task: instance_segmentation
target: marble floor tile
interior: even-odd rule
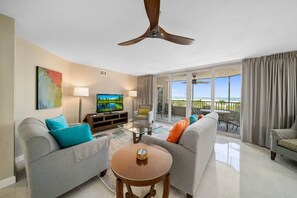
[[[228,137],[221,135],[217,135],[214,151],[210,159],[199,186],[197,192],[194,196],[196,198],[282,198],[297,198],[297,162],[283,157],[277,156],[275,161],[270,160],[270,151],[265,148],[250,144],[242,143],[239,139]],[[114,198],[115,194],[108,190],[97,176],[87,182],[61,196],[63,198]],[[0,190],[0,198],[28,198],[28,191],[26,177],[23,162],[18,167],[17,183]],[[184,198],[185,194],[171,186],[170,194],[170,198]],[[142,188],[133,187],[133,191],[139,196],[144,196],[150,188]],[[157,194],[156,198],[162,198],[162,182],[156,185]]]

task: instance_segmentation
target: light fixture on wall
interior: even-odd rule
[[[88,97],[89,95],[89,88],[85,87],[75,87],[74,90],[73,95],[76,96],[80,97],[79,100],[79,122],[81,122],[81,109],[82,101],[82,97]]]
[[[130,92],[129,90],[128,96],[131,97],[132,97],[132,121],[134,121],[134,100],[137,96],[137,91],[135,91],[131,90]]]

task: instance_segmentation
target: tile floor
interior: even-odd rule
[[[215,150],[212,155],[201,182],[196,195],[193,197],[202,198],[290,198],[297,198],[297,162],[278,156],[275,161],[270,161],[270,154],[268,149],[254,145],[243,143],[238,139],[228,137],[218,134],[215,146]],[[96,177],[67,193],[62,196],[64,198],[90,198],[94,197],[99,198],[112,198],[116,196],[106,188],[99,178]],[[0,197],[11,198],[24,198],[28,197],[26,177],[23,164],[18,164],[18,182],[15,184],[0,190]],[[172,187],[170,193],[170,198],[181,198],[186,196],[183,193]],[[143,196],[149,188],[133,188],[138,195]],[[156,185],[157,193],[156,198],[161,198],[162,184]]]

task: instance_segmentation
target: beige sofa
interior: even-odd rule
[[[105,171],[108,167],[109,139],[106,136],[75,146],[62,149],[60,147],[54,138],[48,133],[48,129],[44,123],[35,118],[27,118],[19,125],[19,137],[20,135],[22,149],[24,154],[30,197],[35,198],[54,198],[66,192],[99,174],[104,175]]]
[[[176,144],[147,135],[142,136],[142,142],[148,144],[154,144],[159,145],[167,149],[171,154],[173,158],[173,164],[170,172],[171,178],[170,184],[187,194],[187,197],[191,197],[195,194],[199,184],[214,148],[216,137],[218,117],[218,113],[210,113],[203,118],[189,126],[187,128],[183,133],[178,143]]]

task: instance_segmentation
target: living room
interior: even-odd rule
[[[297,74],[296,35],[297,29],[294,25],[296,2],[291,1],[279,2],[242,2],[230,1],[222,3],[218,1],[204,2],[173,2],[161,1],[159,37],[154,37],[155,29],[145,39],[127,46],[118,46],[125,41],[143,34],[149,23],[143,1],[131,2],[121,6],[116,6],[116,2],[38,2],[0,1],[0,88],[1,92],[0,153],[0,197],[38,197],[35,192],[63,192],[50,185],[46,190],[34,184],[34,170],[30,168],[30,154],[25,155],[30,149],[24,149],[20,135],[23,121],[28,117],[43,121],[63,115],[69,125],[87,122],[94,143],[109,137],[104,144],[108,151],[106,158],[106,167],[78,185],[69,185],[60,197],[119,197],[116,168],[111,159],[123,148],[141,144],[145,147],[152,144],[161,146],[169,151],[168,159],[164,165],[170,165],[170,178],[165,177],[169,172],[152,189],[148,187],[134,188],[131,183],[133,192],[138,196],[143,197],[149,192],[148,196],[183,197],[295,197],[297,193],[296,189],[297,169],[295,141],[297,136],[296,128],[297,110],[296,78]],[[39,93],[50,93],[39,87],[38,67],[61,74],[61,104],[54,108],[39,108]],[[110,114],[98,105],[100,96],[114,95],[123,97],[120,108]],[[131,125],[139,119],[136,114],[150,114],[150,132],[131,133]],[[183,129],[175,143],[170,143],[170,131],[179,121],[183,124],[195,114],[197,121]],[[166,41],[162,27],[169,32],[188,37],[183,44]],[[108,116],[120,116],[121,112],[128,115],[124,124],[114,121],[112,129],[100,119],[106,120]],[[75,88],[86,88],[87,92],[86,96],[77,96],[74,92]],[[98,127],[101,123],[104,129],[96,132],[90,120],[96,118]],[[131,196],[129,185],[123,181],[122,187],[127,197]],[[149,147],[147,164],[153,160],[154,148]],[[291,130],[292,134],[287,131],[283,139],[289,141],[283,143],[279,138],[282,130]],[[183,155],[174,153],[181,148],[175,146],[184,146]],[[192,140],[199,137],[193,136],[195,130],[201,139],[193,144]],[[139,162],[138,167],[148,167],[145,160]],[[124,163],[125,159],[121,159],[120,168],[125,168]],[[183,177],[190,177],[195,172],[194,178],[184,180]],[[52,171],[41,170],[47,175]],[[214,136],[203,136],[206,132]],[[213,130],[206,128],[210,123]],[[62,170],[68,168],[63,166],[56,173]],[[61,150],[75,148],[75,145]],[[184,156],[194,156],[190,160]],[[182,10],[183,16],[177,17]]]

